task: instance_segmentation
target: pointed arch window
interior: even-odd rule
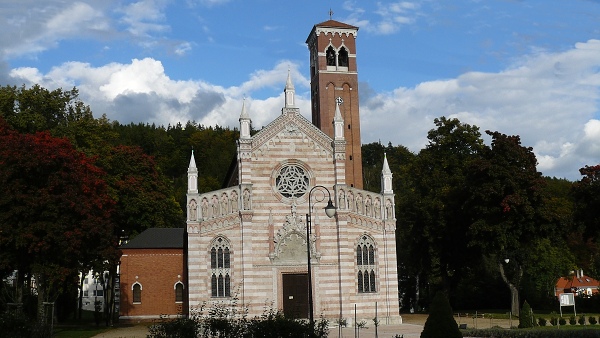
[[[326,56],[327,66],[336,66],[336,53],[333,47],[331,46],[329,46],[326,51]]]
[[[211,297],[231,297],[231,250],[229,241],[222,237],[217,237],[213,242],[210,251],[211,273],[210,277],[211,283]]]
[[[135,282],[132,286],[132,302],[135,304],[140,304],[141,302],[142,285],[138,282]]]
[[[376,274],[376,268],[375,261],[376,255],[375,244],[372,238],[364,234],[360,239],[356,249],[357,265],[357,289],[359,293],[372,293],[377,291]]]
[[[349,61],[349,55],[347,50],[345,47],[341,47],[339,51],[338,52],[338,66],[343,67],[348,67]]]

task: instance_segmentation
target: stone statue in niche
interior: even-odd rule
[[[231,196],[230,200],[232,212],[234,212],[234,213],[238,211],[238,201],[237,194],[234,190],[231,194]]]
[[[243,210],[250,210],[250,194],[249,190],[245,189],[243,193]]]

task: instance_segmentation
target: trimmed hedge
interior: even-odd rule
[[[600,338],[600,330],[588,329],[580,329],[576,330],[562,329],[558,330],[524,330],[492,329],[481,329],[477,330],[473,329],[468,329],[462,331],[464,337],[495,338]]]

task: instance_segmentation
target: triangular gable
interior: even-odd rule
[[[328,152],[329,154],[333,155],[332,139],[303,116],[299,113],[299,109],[295,108],[285,108],[282,114],[262,129],[252,137],[252,151],[257,150],[275,137],[280,133],[284,131],[291,133],[298,132],[302,133]]]

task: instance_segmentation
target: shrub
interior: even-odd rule
[[[521,328],[529,328],[534,327],[535,323],[532,311],[530,306],[527,301],[525,301],[520,313],[519,319],[519,323],[518,327]]]
[[[584,314],[583,314],[579,317],[578,322],[581,325],[585,325],[586,321],[586,318]]]
[[[5,337],[22,337],[35,338],[50,337],[50,326],[41,324],[35,320],[31,320],[21,313],[14,313],[0,313],[0,336]]]
[[[569,319],[569,324],[572,325],[576,325],[577,323],[576,318],[573,314]]]
[[[547,320],[545,318],[541,317],[539,318],[538,319],[538,325],[541,326],[546,326]]]
[[[561,317],[559,320],[559,324],[564,326],[567,323],[565,318]]]
[[[597,323],[597,318],[593,316],[590,316],[588,319],[589,324],[592,325],[596,325]]]
[[[430,313],[424,325],[420,338],[461,338],[463,337],[453,317],[453,314],[447,297],[445,293],[438,291],[433,299],[430,308]]]
[[[570,329],[567,328],[559,330],[553,329],[555,330],[510,330],[504,329],[492,328],[490,329],[483,329],[479,330],[469,329],[464,332],[465,337],[496,338],[572,338],[596,338],[600,337],[600,330],[594,330]]]
[[[171,337],[186,338],[197,338],[199,329],[198,324],[195,320],[186,318],[180,318],[172,320],[166,320],[162,316],[161,323],[149,326],[149,332],[146,338],[167,338]]]
[[[236,311],[236,300],[229,304],[225,302],[213,304],[207,314],[203,314],[204,306],[194,311],[189,318],[181,318],[170,320],[162,317],[160,322],[151,326],[147,338],[185,338],[208,337],[230,338],[247,337],[259,338],[266,337],[277,337],[302,338],[310,336],[310,326],[308,322],[285,317],[282,311],[267,308],[262,315],[251,319],[246,319],[246,311]],[[329,322],[322,318],[315,322],[314,337],[327,337],[329,330]]]

